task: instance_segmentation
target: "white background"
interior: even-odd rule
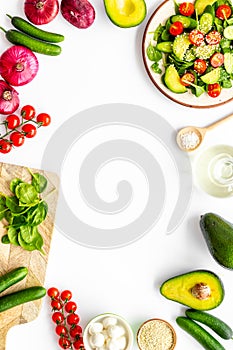
[[[213,260],[208,251],[199,228],[199,219],[201,214],[212,211],[233,222],[232,205],[232,198],[220,199],[210,197],[195,186],[190,207],[183,222],[172,235],[166,235],[166,226],[170,217],[170,208],[164,212],[155,228],[140,240],[124,248],[107,251],[88,249],[72,242],[55,229],[51,247],[45,283],[46,289],[52,286],[71,290],[78,305],[82,327],[91,318],[100,313],[107,312],[114,312],[126,318],[133,328],[135,333],[142,322],[153,317],[163,318],[172,323],[176,330],[178,338],[176,350],[201,348],[192,338],[176,326],[175,318],[184,313],[185,307],[161,297],[159,287],[164,280],[178,274],[201,268],[212,270],[221,277],[225,287],[226,295],[222,305],[211,312],[232,325],[232,293],[233,287],[232,272],[221,267]],[[42,28],[64,34],[66,39],[62,44],[63,53],[59,57],[38,56],[40,67],[37,77],[29,84],[17,89],[20,95],[21,105],[28,104],[34,105],[38,111],[51,113],[52,119],[51,127],[41,128],[35,138],[27,141],[23,147],[14,150],[8,155],[2,155],[0,161],[37,168],[40,168],[43,153],[50,138],[60,125],[75,114],[87,108],[107,103],[124,103],[137,104],[155,111],[165,118],[176,129],[188,125],[196,125],[203,126],[232,112],[233,102],[213,109],[190,109],[170,101],[158,92],[149,79],[144,68],[141,53],[141,41],[146,22],[160,1],[147,0],[148,13],[144,22],[138,27],[127,29],[119,28],[111,23],[105,12],[103,1],[92,0],[96,13],[96,20],[89,29],[79,30],[64,20],[60,13],[52,22]],[[18,326],[9,331],[7,339],[7,350],[20,349],[58,349],[57,340],[51,320],[49,301],[45,298],[38,318],[29,324]],[[226,143],[232,145],[232,134],[233,120],[206,135],[204,147],[213,144]],[[23,1],[11,0],[0,0],[0,22],[3,27],[10,28],[10,22],[5,13],[23,16]],[[11,46],[0,32],[0,52]],[[169,190],[168,203],[174,203],[177,189]],[[226,349],[232,348],[231,341],[222,341]]]

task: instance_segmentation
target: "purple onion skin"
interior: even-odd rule
[[[91,26],[95,19],[95,12],[94,8],[90,3],[88,0],[62,0],[61,3],[61,12],[63,17],[70,23],[76,27],[81,29],[85,29]]]
[[[0,114],[6,115],[9,114],[14,113],[18,108],[20,103],[18,95],[18,93],[14,88],[7,84],[4,80],[0,80]],[[4,98],[4,93],[8,92],[11,96],[11,99],[8,100]]]

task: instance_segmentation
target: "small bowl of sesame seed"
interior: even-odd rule
[[[173,350],[176,345],[176,333],[174,329],[171,324],[164,320],[156,318],[150,319],[144,322],[140,327],[137,333],[137,340],[138,346],[140,350]]]

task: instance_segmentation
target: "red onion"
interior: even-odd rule
[[[0,58],[0,73],[3,79],[4,79],[10,84],[14,86],[19,86],[24,85],[30,82],[36,75],[38,71],[39,64],[37,58],[33,52],[29,49],[23,46],[16,45],[12,46],[3,53]]]
[[[36,25],[41,25],[46,24],[52,21],[57,15],[59,11],[59,4],[58,0],[25,0],[24,5],[24,10],[25,14],[29,21]]]
[[[13,113],[18,109],[19,105],[19,99],[17,91],[12,87],[5,82],[4,80],[0,80],[0,114],[4,114],[5,115]]]
[[[61,12],[63,16],[68,22],[77,27],[81,29],[83,29],[87,28],[94,22],[95,16],[95,11],[93,7],[89,2],[88,0],[62,0],[61,3]]]

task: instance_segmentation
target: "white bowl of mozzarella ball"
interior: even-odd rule
[[[86,350],[130,350],[133,345],[133,338],[134,338],[132,330],[130,326],[125,319],[115,314],[106,313],[97,316],[90,321],[85,328],[83,335],[84,345]]]

